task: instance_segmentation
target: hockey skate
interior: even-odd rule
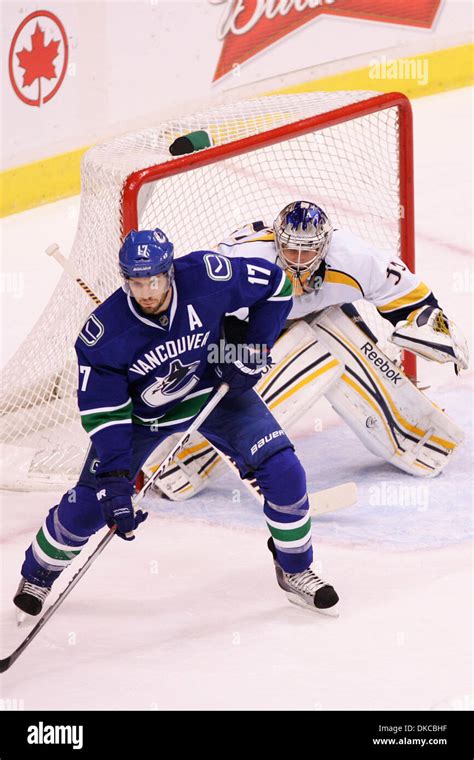
[[[15,595],[13,601],[17,609],[17,619],[18,625],[21,625],[26,615],[37,616],[41,611],[45,600],[51,590],[51,586],[43,586],[33,583],[22,577]]]
[[[273,538],[269,538],[267,544],[273,556],[277,581],[280,587],[285,591],[288,598],[291,603],[331,616],[338,616],[339,612],[337,606],[339,598],[334,588],[316,575],[310,568],[298,573],[288,573],[283,570],[278,562]]]

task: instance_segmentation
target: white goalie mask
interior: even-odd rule
[[[278,253],[278,263],[286,272],[292,282],[294,295],[300,295],[304,292],[309,292],[314,289],[314,285],[311,281],[312,276],[319,267],[326,256],[332,235],[333,228],[325,212],[320,207],[313,203],[305,201],[297,201],[289,204],[282,210],[274,222],[275,240]]]

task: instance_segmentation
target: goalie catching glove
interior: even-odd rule
[[[113,474],[109,473],[102,476],[97,476],[98,483],[96,496],[101,506],[106,523],[108,527],[117,526],[116,534],[121,538],[128,541],[134,540],[133,531],[148,518],[148,513],[138,509],[134,514],[132,499],[134,489],[133,485],[125,475]]]
[[[456,373],[461,369],[468,369],[469,355],[466,340],[456,325],[446,317],[440,308],[432,305],[427,305],[410,313],[408,319],[397,323],[395,330],[391,337],[391,341],[397,345],[410,350],[428,360],[432,360],[441,363],[454,362]]]

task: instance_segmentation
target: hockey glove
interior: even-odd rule
[[[148,518],[148,513],[141,510],[134,511],[132,502],[133,486],[127,477],[121,476],[109,476],[98,476],[97,498],[101,506],[106,523],[110,527],[117,525],[116,534],[121,538],[128,541],[134,540],[133,531]]]
[[[216,366],[215,371],[217,375],[222,382],[226,382],[229,386],[229,390],[225,397],[228,399],[235,398],[253,387],[260,379],[265,368],[271,366],[271,359],[268,353],[262,358],[261,352],[244,345],[239,347],[243,359],[221,363]]]
[[[440,363],[453,362],[457,373],[462,369],[468,369],[469,355],[466,340],[455,323],[448,319],[439,307],[427,305],[410,313],[407,320],[398,322],[390,340],[397,345],[411,350],[429,360],[436,361]]]

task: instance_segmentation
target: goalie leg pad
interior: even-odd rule
[[[429,400],[383,352],[337,307],[332,307],[318,316],[311,324],[317,336],[345,365],[344,371],[336,383],[326,392],[326,396],[337,412],[341,415],[370,451],[402,470],[418,477],[433,477],[441,472],[464,438],[462,430],[445,413]]]
[[[222,466],[219,455],[208,441],[199,433],[194,433],[190,438],[186,446],[173,460],[163,473],[156,480],[152,487],[159,495],[174,501],[181,501],[186,500],[199,493],[218,472]],[[179,439],[180,435],[174,434],[160,444],[142,468],[145,475],[148,479],[160,465]]]
[[[310,406],[331,387],[342,373],[344,364],[323,344],[317,341],[314,332],[308,324],[302,321],[298,321],[282,334],[272,350],[273,365],[264,375],[256,386],[256,390],[280,424],[287,430],[305,414]]]

